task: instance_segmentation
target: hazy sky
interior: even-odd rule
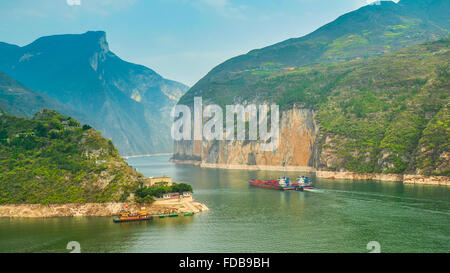
[[[232,57],[291,38],[303,36],[343,14],[365,5],[373,0],[128,0],[0,0],[0,41],[24,46],[41,36],[69,33],[82,33],[88,30],[102,30],[106,31],[110,49],[124,60],[148,66],[167,78],[179,81],[191,86],[215,66]]]

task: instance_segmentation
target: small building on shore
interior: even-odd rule
[[[187,198],[192,197],[192,193],[188,191],[186,191],[182,193],[175,192],[175,193],[168,192],[170,193],[165,193],[159,198],[164,199],[176,199]]]
[[[180,194],[178,193],[167,193],[163,194],[162,198],[165,199],[171,199],[180,198]]]
[[[186,197],[191,197],[192,196],[192,192],[188,191],[183,192],[183,195],[181,196]]]
[[[144,186],[148,187],[150,186],[159,185],[172,186],[173,182],[171,177],[162,176],[164,177],[150,177],[144,180]]]

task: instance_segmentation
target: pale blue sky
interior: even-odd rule
[[[303,36],[343,14],[356,9],[367,4],[367,0],[128,0],[80,0],[82,5],[68,5],[69,2],[75,3],[79,0],[0,0],[0,41],[21,45],[26,45],[41,36],[68,33],[82,33],[88,30],[102,30],[106,31],[110,49],[123,59],[148,66],[167,78],[179,81],[191,86],[215,66],[232,57],[291,38]]]

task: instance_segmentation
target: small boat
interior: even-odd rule
[[[170,217],[177,217],[178,215],[178,213],[171,213],[167,216]]]
[[[113,221],[115,223],[127,222],[144,221],[152,220],[154,218],[145,211],[141,211],[138,213],[132,213],[129,211],[121,211],[119,218],[114,218]]]
[[[267,180],[263,181],[259,180],[255,180],[253,179],[248,181],[248,182],[250,186],[266,188],[270,189],[281,190],[296,190],[297,186],[290,183],[290,179],[287,177],[281,177],[276,180]]]
[[[299,176],[297,179],[297,186],[296,184],[297,189],[295,189],[301,191],[305,190],[314,189],[315,188],[311,181],[310,182],[308,177],[303,176]]]
[[[195,214],[192,212],[186,212],[182,214],[184,215],[182,216],[192,216]]]

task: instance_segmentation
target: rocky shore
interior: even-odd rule
[[[282,166],[260,165],[249,165],[227,164],[220,164],[206,163],[202,163],[198,165],[203,168],[217,168],[221,169],[250,170],[257,170],[278,171],[287,171],[308,172],[314,172],[315,170],[314,168],[305,166],[288,166],[284,167]]]
[[[119,212],[127,206],[129,210],[136,211],[145,210],[151,214],[162,214],[173,213],[190,212],[197,213],[209,210],[207,206],[201,203],[195,202],[192,197],[169,200],[158,200],[150,204],[141,204],[129,202],[125,203],[96,203],[74,204],[54,204],[50,205],[32,204],[2,205],[0,207],[0,217],[18,217],[37,218],[56,217],[79,216],[115,216],[119,214]]]
[[[204,162],[189,160],[177,160],[171,159],[171,162],[178,164],[193,165],[205,168],[231,169],[236,170],[257,170],[299,172],[305,172],[314,173],[316,177],[328,179],[362,180],[373,180],[395,182],[401,182],[405,184],[417,184],[440,185],[450,186],[450,177],[442,176],[431,176],[407,174],[392,174],[370,173],[339,172],[325,171],[319,171],[312,167],[304,166],[288,166],[256,165],[223,164],[208,163]]]
[[[339,172],[321,171],[316,171],[316,177],[328,179],[339,179],[362,180],[377,180],[382,181],[401,182],[405,184],[418,184],[441,185],[450,186],[450,177],[444,176],[426,176],[422,175],[402,174],[390,174],[368,173]]]
[[[184,160],[170,159],[169,161],[177,164],[184,165],[189,165],[200,166],[201,164],[201,162],[200,161],[190,160]]]

